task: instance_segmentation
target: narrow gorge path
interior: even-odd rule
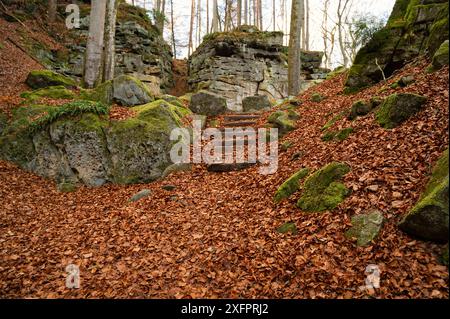
[[[409,66],[390,79],[388,84],[411,72],[417,73],[416,82],[407,88],[393,89],[379,84],[356,95],[346,96],[341,94],[345,75],[341,75],[310,90],[300,97],[305,102],[297,109],[301,116],[297,123],[297,129],[282,139],[293,143],[292,148],[279,153],[279,169],[275,175],[260,175],[256,164],[243,170],[223,173],[209,172],[206,165],[195,165],[191,171],[173,174],[164,180],[142,185],[108,185],[97,188],[80,187],[75,193],[58,193],[54,183],[26,172],[7,162],[0,161],[0,239],[1,246],[0,273],[0,297],[38,298],[108,297],[125,298],[408,298],[432,297],[448,298],[448,269],[438,262],[443,246],[413,239],[400,231],[396,224],[418,199],[428,179],[431,167],[448,145],[448,67],[433,74],[425,74],[426,63]],[[345,183],[353,192],[334,212],[304,214],[295,205],[299,194],[279,204],[273,203],[273,196],[278,186],[301,167],[317,169],[332,161],[343,161],[353,169],[345,178]],[[395,130],[387,131],[381,128],[370,115],[353,122],[354,133],[344,142],[323,142],[321,128],[334,115],[346,110],[357,100],[370,98],[375,95],[386,96],[395,92],[413,92],[425,95],[430,99],[424,110]],[[344,237],[352,216],[371,208],[382,210],[387,220],[378,240],[368,248],[357,248],[353,242]],[[380,266],[382,285],[373,297],[358,289],[364,282],[366,266],[374,263]],[[65,287],[65,267],[71,263],[80,265],[81,289],[69,290]],[[280,234],[275,230],[288,221],[297,225],[298,234]],[[228,115],[223,128],[257,120]],[[152,195],[137,202],[129,202],[130,197],[143,189],[149,189]],[[322,103],[315,103],[310,100],[314,91],[328,97]],[[335,124],[336,130],[346,127],[351,123],[344,119]],[[260,120],[264,120],[270,113],[263,113]],[[169,191],[167,185],[176,186]]]

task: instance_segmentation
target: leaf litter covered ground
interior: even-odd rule
[[[267,176],[258,174],[258,167],[226,174],[208,173],[203,165],[195,166],[192,172],[184,172],[169,176],[166,180],[144,185],[123,186],[109,185],[94,189],[82,187],[74,193],[58,193],[54,183],[21,170],[6,161],[0,163],[0,297],[37,298],[338,298],[448,298],[448,269],[438,263],[443,246],[413,239],[400,231],[396,224],[418,199],[428,179],[432,166],[448,144],[448,68],[432,74],[425,74],[425,61],[419,61],[395,75],[389,83],[411,73],[415,74],[417,82],[406,88],[394,90],[382,83],[353,96],[341,95],[345,75],[339,76],[308,91],[301,97],[304,103],[298,110],[302,117],[297,123],[298,129],[284,138],[295,145],[287,151],[280,153],[278,173]],[[273,204],[273,193],[285,179],[302,167],[318,168],[333,161],[345,161],[353,169],[345,178],[345,184],[354,191],[334,212],[307,214],[295,207],[298,194],[278,205]],[[352,126],[356,131],[342,143],[321,141],[321,128],[329,119],[350,107],[354,101],[375,96],[387,96],[395,92],[413,92],[430,97],[425,109],[396,129],[388,131],[377,126],[373,114],[353,122],[342,119],[332,129]],[[355,243],[344,238],[352,216],[372,208],[380,209],[388,220],[373,246],[357,249]],[[357,289],[365,282],[365,267],[376,263],[381,269],[381,287],[373,294]],[[65,267],[71,263],[81,266],[81,289],[70,290],[65,287]],[[275,229],[286,222],[295,222],[299,234],[278,234]],[[142,189],[151,189],[152,195],[135,203],[129,202],[129,198]],[[309,98],[314,91],[329,97],[321,103],[310,102]],[[175,185],[174,191],[162,190],[163,185]]]

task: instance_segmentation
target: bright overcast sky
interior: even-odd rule
[[[310,50],[323,50],[323,43],[321,29],[323,16],[324,0],[309,0],[310,6]],[[187,46],[189,30],[189,23],[191,8],[191,1],[185,0],[174,0],[175,34],[177,41]],[[387,18],[392,10],[395,0],[353,0],[352,8],[350,16],[359,13],[369,13],[381,17]],[[263,4],[263,24],[265,30],[273,30],[272,11],[272,0],[262,0]],[[335,18],[338,0],[330,0],[329,16],[332,21]],[[203,24],[203,30],[206,29],[206,0],[196,0],[201,1],[203,10],[202,14]],[[143,5],[144,1],[146,9],[152,9],[154,0],[135,0],[135,3]],[[177,58],[185,58],[187,55],[187,48],[180,48]],[[170,0],[166,0],[166,12],[168,19],[170,16]],[[340,57],[335,55],[334,60],[335,65],[339,64]],[[291,0],[286,0],[287,4],[288,12],[290,12]],[[165,39],[170,40],[170,34],[166,28]],[[225,0],[218,0],[220,6],[224,6]],[[277,17],[281,12],[281,6],[277,9]],[[282,24],[280,20],[278,29],[283,28]],[[276,0],[277,4],[281,5],[281,0]],[[333,22],[329,21],[329,26],[332,27]],[[210,1],[210,6],[212,6],[212,1]],[[212,12],[209,17],[212,18]],[[287,30],[282,30],[286,33]]]

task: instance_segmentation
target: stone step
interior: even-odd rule
[[[255,121],[235,121],[231,122],[226,122],[223,124],[227,127],[247,127],[256,125],[258,123]]]
[[[234,122],[232,121],[249,120],[255,120],[261,118],[259,117],[261,116],[257,115],[237,114],[235,115],[228,115],[224,116],[224,121],[229,121]]]
[[[256,163],[236,163],[228,164],[224,163],[220,163],[218,164],[211,164],[207,166],[207,170],[210,172],[227,172],[238,171],[243,170],[250,167],[254,165],[256,165]]]
[[[239,126],[237,127],[219,127],[217,128],[220,132],[225,133],[225,131],[227,128],[230,129],[238,129],[240,128],[245,131],[245,129],[248,129],[249,127],[243,127]],[[258,129],[253,127],[250,128],[253,128],[254,129],[257,134]],[[239,136],[241,136],[241,134],[236,134]],[[245,132],[244,133],[245,135]]]

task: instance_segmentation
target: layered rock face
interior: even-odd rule
[[[1,129],[0,142],[0,158],[16,163],[22,168],[33,172],[41,176],[55,180],[59,184],[76,184],[80,183],[90,186],[99,186],[109,182],[125,184],[148,182],[162,177],[166,168],[172,165],[170,151],[174,143],[169,139],[173,129],[182,127],[182,118],[191,113],[186,109],[161,100],[147,104],[131,108],[135,115],[122,121],[112,121],[107,118],[108,107],[97,102],[77,101],[58,107],[35,105],[20,108],[15,111],[11,122]]]
[[[145,11],[145,10],[122,3],[119,5],[116,29],[115,43],[116,49],[116,58],[115,76],[124,75],[131,75],[137,78],[149,86],[152,91],[161,90],[166,92],[173,87],[172,62],[172,54],[170,46],[165,42],[160,33],[151,23]],[[49,65],[55,70],[71,76],[81,78],[83,73],[84,59],[89,26],[89,5],[85,9],[82,5],[81,18],[80,28],[72,31],[70,40],[66,45],[70,53],[65,62],[57,65]]]
[[[287,96],[287,76],[288,72],[286,56],[282,53],[283,45],[283,34],[279,32],[261,32],[252,27],[242,27],[230,33],[217,33],[207,36],[202,44],[190,58],[189,63],[189,86],[191,91],[205,90],[219,95],[227,99],[227,106],[230,111],[243,111],[242,103],[243,99],[250,96],[263,95],[273,99],[279,99]]]
[[[359,51],[350,70],[346,84],[346,92],[351,93],[379,82],[383,78],[382,69],[386,77],[390,76],[394,71],[404,66],[407,62],[420,55],[426,54],[431,58],[444,41],[448,39],[448,2],[444,0],[397,0],[392,13],[385,28],[374,34],[373,39]]]

